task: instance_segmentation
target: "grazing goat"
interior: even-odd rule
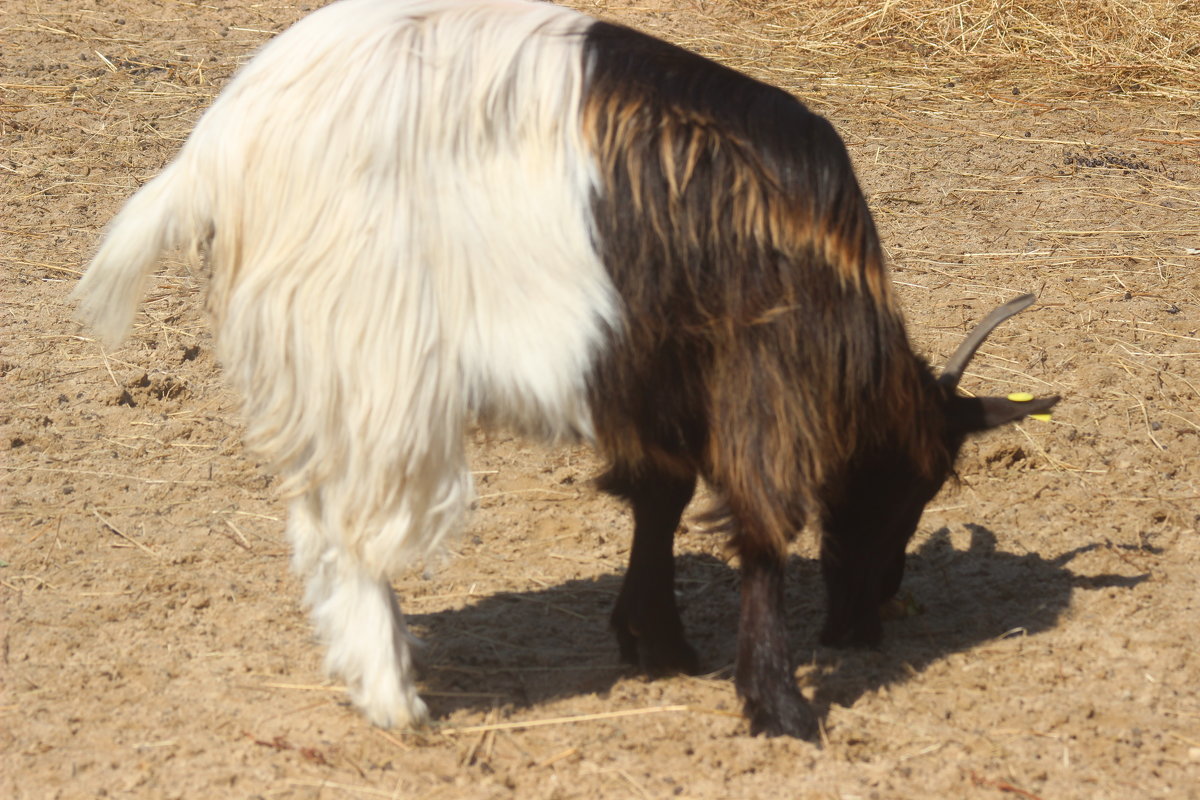
[[[827,643],[872,645],[880,640],[879,604],[897,592],[907,544],[925,505],[946,479],[965,436],[1051,407],[1057,397],[1025,403],[960,397],[954,385],[995,317],[964,345],[939,379],[911,349],[872,221],[843,144],[829,123],[786,93],[641,33],[551,5],[520,0],[342,0],[320,10],[268,44],[224,89],[173,162],[122,209],[76,291],[80,315],[109,346],[119,342],[131,324],[142,283],[164,249],[177,245],[205,254],[218,356],[244,400],[247,445],[278,473],[291,502],[287,529],[331,672],[345,679],[354,702],[379,726],[422,722],[428,714],[414,687],[407,630],[387,577],[437,546],[460,524],[473,498],[463,438],[470,421],[510,427],[548,440],[589,439],[610,462],[600,486],[632,504],[634,531],[629,568],[611,618],[622,657],[651,673],[698,669],[673,597],[673,535],[701,475],[721,500],[718,514],[740,557],[742,580],[736,683],[754,732],[814,737],[815,717],[795,686],[782,609],[786,544],[811,520],[823,529],[821,562],[828,593]]]

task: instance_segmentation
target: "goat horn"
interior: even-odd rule
[[[977,350],[987,337],[997,326],[1010,317],[1029,307],[1037,298],[1032,294],[1024,294],[1013,299],[995,309],[977,325],[959,346],[947,362],[939,379],[940,384],[951,390],[957,386],[967,365]]]

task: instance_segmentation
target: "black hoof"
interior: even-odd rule
[[[782,692],[776,695],[770,703],[756,703],[746,700],[744,712],[749,721],[752,735],[764,735],[770,737],[787,736],[819,744],[819,728],[817,718],[811,707],[798,692],[794,689],[790,692]]]
[[[838,648],[877,649],[881,646],[883,633],[881,622],[877,616],[867,620],[861,620],[856,624],[847,625],[843,624],[834,624],[827,621],[820,634],[819,641],[821,645]]]
[[[639,641],[640,669],[652,678],[679,673],[693,675],[700,673],[698,654],[686,641],[681,639],[673,642],[663,641],[648,642],[643,640]]]
[[[660,677],[678,673],[691,674],[699,674],[699,659],[695,650],[680,636],[638,637],[626,628],[614,626],[622,662],[636,667],[642,672],[651,677]]]

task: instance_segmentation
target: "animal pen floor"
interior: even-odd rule
[[[679,536],[679,593],[707,674],[649,682],[620,667],[606,621],[627,555],[630,525],[622,508],[591,488],[596,462],[585,448],[547,450],[498,434],[471,442],[480,508],[448,557],[398,577],[396,587],[425,646],[420,684],[437,720],[430,731],[372,729],[325,678],[283,542],[283,509],[272,482],[242,453],[236,402],[220,380],[197,282],[183,262],[169,262],[153,282],[130,344],[106,354],[71,323],[65,297],[118,204],[165,163],[234,68],[306,9],[284,0],[261,4],[164,0],[5,0],[0,19],[0,789],[3,797],[638,798],[1065,798],[1200,797],[1200,543],[1200,3],[1163,0],[851,3],[847,0],[659,0],[582,4],[583,9],[641,27],[792,90],[833,121],[847,141],[891,256],[915,342],[936,364],[992,305],[1022,291],[1037,291],[1041,304],[998,329],[963,380],[970,392],[1063,394],[1052,423],[1030,421],[967,445],[958,482],[931,503],[910,550],[911,615],[888,624],[881,652],[836,652],[813,646],[822,604],[811,536],[796,542],[789,570],[790,630],[799,683],[825,714],[824,745],[749,737],[731,683],[738,578],[720,539],[691,525]]]

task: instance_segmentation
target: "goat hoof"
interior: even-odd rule
[[[617,639],[621,663],[633,666],[640,666],[641,660],[639,655],[638,638],[624,626],[614,624],[613,628]]]
[[[652,678],[678,673],[699,674],[699,657],[684,636],[682,626],[678,621],[652,621],[636,627],[629,622],[629,616],[618,606],[612,616],[610,623],[617,640],[622,662],[635,667]]]
[[[363,690],[350,690],[351,701],[359,707],[368,720],[378,727],[386,729],[399,728],[421,729],[429,726],[430,716],[426,703],[412,690],[403,691],[397,696],[390,691],[373,697]]]
[[[749,720],[752,735],[764,735],[768,737],[787,736],[819,744],[819,728],[816,717],[812,709],[799,693],[799,691],[784,693],[776,697],[772,704],[753,704],[748,700],[745,705],[745,714]]]
[[[639,665],[644,673],[652,677],[681,673],[690,675],[699,674],[699,659],[697,653],[687,642],[681,639],[674,642],[661,641],[651,642],[639,639]]]
[[[847,626],[843,625],[836,626],[826,623],[819,637],[820,645],[838,648],[865,649],[878,649],[882,642],[882,625],[879,619],[876,619]]]
[[[638,636],[627,629],[616,627],[615,632],[617,637],[621,662],[634,666],[650,677],[659,677],[678,673],[691,674],[699,674],[699,658],[695,650],[681,637],[660,637]]]

